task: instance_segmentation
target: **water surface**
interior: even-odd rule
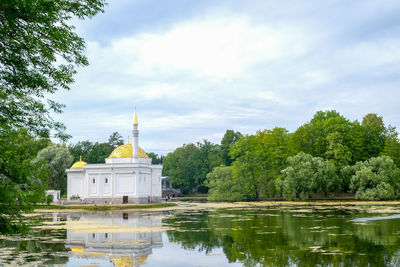
[[[88,212],[46,213],[34,214],[25,219],[32,227],[31,235],[23,237],[0,237],[0,266],[6,266],[177,266],[353,266],[400,266],[400,206],[367,206],[345,205],[336,206],[316,205],[293,205],[254,207],[235,207],[211,209],[204,204],[205,209],[191,208],[181,210],[134,212]]]

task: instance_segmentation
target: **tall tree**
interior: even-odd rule
[[[389,126],[388,128],[387,126],[387,134],[383,151],[381,153],[382,155],[386,155],[392,158],[392,159],[396,165],[400,168],[400,141],[398,135],[398,133],[394,127]]]
[[[218,145],[212,143],[204,139],[202,143],[198,142],[197,145],[193,144],[184,145],[176,149],[165,157],[163,161],[163,174],[171,177],[172,179],[173,185],[181,189],[183,193],[200,192],[207,192],[208,188],[205,181],[208,173],[212,171],[213,168],[222,164],[221,158],[220,158]]]
[[[232,165],[232,171],[235,182],[239,184],[243,184],[244,190],[243,196],[245,200],[257,200],[259,197],[259,179],[261,171],[261,164],[257,155],[257,141],[255,136],[249,135],[245,135],[242,139],[235,143],[231,150],[231,154],[233,158],[236,158]]]
[[[73,80],[76,66],[85,66],[89,63],[84,55],[84,42],[75,32],[70,22],[75,17],[82,19],[93,16],[99,12],[103,11],[104,0],[73,0],[69,1],[57,0],[50,1],[44,0],[9,0],[0,2],[0,135],[5,144],[1,147],[3,160],[0,160],[0,176],[4,182],[0,188],[0,205],[7,208],[0,209],[0,219],[2,224],[14,221],[14,217],[22,211],[29,211],[29,203],[34,177],[33,171],[41,169],[31,167],[25,149],[29,149],[24,139],[17,138],[22,128],[27,129],[26,136],[32,136],[49,137],[51,130],[55,129],[55,136],[64,140],[69,137],[64,132],[64,125],[53,120],[49,114],[61,112],[62,105],[46,97],[60,89],[68,89]],[[4,232],[17,230],[13,227],[1,226],[0,231]],[[16,151],[23,154],[15,155]],[[15,202],[12,198],[19,199]]]
[[[231,152],[236,159],[232,166],[233,177],[237,180],[243,179],[247,182],[244,183],[248,191],[247,197],[252,200],[265,199],[279,193],[276,191],[275,180],[281,175],[280,172],[285,166],[287,157],[293,155],[293,147],[291,143],[291,137],[286,129],[277,127],[271,130],[258,131],[255,136],[245,136],[234,145]]]
[[[3,130],[0,133],[0,232],[6,234],[24,230],[25,228],[22,222],[20,212],[28,212],[32,210],[32,203],[41,202],[44,196],[44,190],[47,185],[48,174],[45,162],[33,162],[36,155],[39,150],[48,145],[50,141],[47,139],[38,139],[28,134],[27,130],[23,129],[15,130],[11,129]]]
[[[232,130],[226,130],[226,131],[221,141],[220,149],[221,157],[223,162],[226,166],[230,166],[235,159],[232,158],[230,154],[230,150],[233,144],[234,145],[242,136],[241,132],[236,132]]]
[[[198,164],[194,159],[194,153],[199,149],[193,144],[186,144],[176,149],[172,152],[167,154],[163,162],[163,174],[172,178],[172,182],[174,187],[180,188],[183,193],[191,193],[196,187],[196,169],[198,168]]]
[[[370,113],[365,115],[362,121],[363,140],[363,144],[364,156],[363,160],[373,157],[377,157],[383,150],[385,145],[386,135],[386,128],[383,121],[383,118],[374,113]]]
[[[106,158],[110,155],[114,148],[107,143],[98,143],[100,142],[93,143],[89,141],[81,141],[73,145],[69,145],[69,150],[73,157],[74,161],[78,161],[82,156],[82,160],[88,163],[104,163]]]
[[[113,148],[115,149],[116,148],[119,146],[124,144],[124,141],[121,135],[117,132],[113,132],[109,138],[108,140],[108,144]]]
[[[50,177],[49,182],[49,188],[57,190],[61,190],[61,194],[65,194],[67,190],[67,176],[65,170],[71,166],[73,162],[73,157],[70,153],[65,145],[51,145],[39,151],[35,160],[36,162],[40,161],[44,161],[47,165],[49,170]]]
[[[74,32],[74,27],[69,23],[74,16],[80,19],[93,16],[102,11],[104,0],[77,0],[67,1],[55,0],[51,1],[43,0],[9,0],[0,2],[0,123],[3,128],[7,125],[26,127],[30,132],[42,135],[48,135],[51,128],[58,130],[58,136],[66,138],[63,133],[64,127],[61,123],[55,122],[50,116],[50,112],[61,112],[62,105],[48,99],[43,103],[44,98],[60,89],[69,89],[69,84],[73,83],[73,76],[76,72],[75,66],[85,66],[89,64],[84,54],[85,47],[83,39]]]
[[[157,154],[153,152],[150,152],[146,154],[151,158],[152,158],[152,164],[161,164],[163,163],[163,159],[164,157],[162,155],[160,156]]]

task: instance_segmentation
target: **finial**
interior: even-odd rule
[[[80,154],[80,161],[82,161],[82,158]]]
[[[137,115],[136,111],[136,107],[135,106],[134,117],[134,124],[137,125],[138,123]]]
[[[129,135],[128,136],[128,144],[130,144]]]

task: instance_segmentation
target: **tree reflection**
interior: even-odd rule
[[[254,266],[258,264],[269,266],[367,266],[390,266],[399,263],[399,255],[400,241],[397,234],[400,228],[397,220],[384,220],[371,223],[359,224],[350,221],[353,217],[374,216],[363,211],[352,211],[342,207],[338,209],[317,209],[301,211],[289,207],[278,209],[269,208],[259,209],[223,209],[215,211],[198,213],[181,213],[163,220],[163,224],[168,225],[170,230],[166,231],[170,241],[180,243],[184,249],[195,249],[209,253],[214,249],[221,247],[229,262],[240,262],[247,266]]]

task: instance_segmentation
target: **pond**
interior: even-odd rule
[[[203,208],[189,206],[180,209],[159,211],[77,212],[48,212],[38,213],[27,216],[26,220],[32,227],[31,233],[27,236],[0,237],[0,266],[144,266],[336,266],[400,266],[400,206],[349,205],[303,205],[231,206],[219,208],[208,208],[206,203]]]

